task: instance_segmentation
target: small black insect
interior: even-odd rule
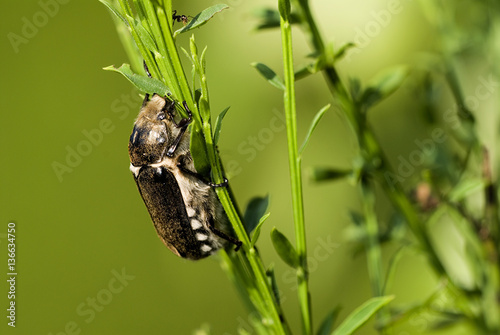
[[[227,181],[222,184],[214,184],[207,182],[196,172],[189,148],[189,133],[186,129],[192,120],[190,111],[185,101],[183,105],[189,116],[176,123],[174,116],[176,102],[155,93],[150,100],[147,94],[134,126],[128,146],[131,163],[130,167],[139,191],[147,208],[159,236],[167,247],[178,256],[194,260],[206,257],[227,244],[227,240],[237,246],[236,250],[241,246],[241,242],[222,231],[229,231],[228,219],[212,187],[227,186]]]
[[[175,21],[180,22],[178,23],[183,22],[184,25],[186,25],[188,21],[188,17],[185,15],[177,15],[177,10],[174,10],[172,14],[172,19]]]

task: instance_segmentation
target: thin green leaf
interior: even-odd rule
[[[449,200],[452,202],[458,202],[466,198],[471,195],[480,191],[485,188],[485,182],[481,179],[472,179],[466,178],[458,183],[451,191],[448,196]]]
[[[128,26],[128,23],[124,16],[112,5],[108,2],[104,0],[98,0],[107,7],[115,16],[121,20]]]
[[[302,145],[300,149],[299,150],[299,158],[301,157],[305,148],[309,142],[310,139],[313,133],[319,122],[325,113],[330,107],[331,105],[329,104],[325,106],[315,115],[308,132]]]
[[[384,293],[388,291],[391,286],[394,279],[399,261],[402,259],[403,253],[406,249],[404,245],[403,245],[394,253],[390,260],[387,272],[385,281],[384,282],[384,287],[382,293]]]
[[[200,112],[201,120],[199,116],[195,117],[195,121],[191,127],[191,134],[190,149],[196,171],[203,176],[208,177],[210,174],[211,169],[201,122],[202,119],[206,117],[205,113],[210,113],[205,96],[204,97],[201,89],[196,89],[194,93],[195,97],[194,98]],[[190,41],[190,51],[193,52],[188,58],[192,61],[193,69],[193,82],[194,84],[195,75],[200,73],[197,70],[197,58],[196,56],[197,48],[193,37]]]
[[[403,82],[406,78],[409,72],[408,67],[404,66],[397,66],[383,71],[374,77],[367,86],[361,97],[361,102],[368,108],[374,105],[387,97],[400,87]]]
[[[144,7],[144,5],[143,0],[133,0],[134,8],[135,8],[135,12],[141,21],[146,23],[147,21],[147,17],[146,10]]]
[[[255,10],[253,14],[255,17],[261,20],[256,28],[258,30],[273,28],[276,28],[280,26],[280,17],[278,11],[274,9],[270,8],[260,8],[256,10]]]
[[[364,226],[365,222],[365,218],[363,214],[357,211],[351,210],[348,213],[351,220],[356,226]]]
[[[257,18],[261,20],[256,27],[256,30],[261,30],[273,28],[280,28],[280,18],[279,13],[277,10],[270,8],[259,8],[252,14]],[[294,13],[290,13],[290,24],[300,23],[300,17]]]
[[[270,215],[270,213],[268,213],[263,216],[262,216],[254,230],[253,234],[251,238],[251,247],[255,246],[256,242],[257,242],[260,235],[261,228],[263,224],[267,219]]]
[[[117,19],[115,19],[115,24],[119,38],[131,63],[132,70],[136,73],[144,73],[143,61],[138,48],[130,31],[128,24],[123,24]]]
[[[158,49],[156,44],[153,38],[149,32],[144,27],[141,22],[136,19],[133,19],[134,27],[139,37],[146,48],[150,51],[158,53]]]
[[[278,89],[285,90],[285,85],[282,79],[271,69],[266,65],[261,63],[252,63],[251,65],[255,68],[256,68],[259,73],[272,85],[278,88]]]
[[[350,219],[353,224],[348,226],[344,231],[344,238],[348,241],[354,243],[363,244],[361,243],[366,243],[368,234],[366,227],[366,220],[363,213],[358,212],[353,210],[349,210],[348,214]]]
[[[226,114],[230,107],[227,107],[217,116],[215,129],[214,132],[214,145],[217,145],[219,140],[222,124],[222,122]]]
[[[152,94],[156,93],[163,96],[167,95],[170,91],[162,82],[154,78],[150,78],[143,76],[137,74],[132,71],[129,64],[124,64],[118,68],[116,68],[112,65],[102,69],[120,73],[136,86],[139,91],[147,93]]]
[[[174,33],[174,38],[179,34],[184,33],[193,29],[201,26],[208,22],[214,15],[220,12],[225,9],[229,8],[229,6],[225,4],[218,4],[204,10],[198,14],[183,27]]]
[[[314,60],[310,63],[296,70],[294,75],[295,81],[297,81],[309,76],[309,75],[317,73],[320,71],[324,70],[326,64],[324,60],[324,57],[315,53],[311,53],[313,54],[308,55],[308,57],[313,59]]]
[[[205,46],[201,54],[200,58],[200,62],[202,70],[202,73],[206,73],[206,56],[208,48],[208,46]]]
[[[280,16],[286,21],[288,22],[291,11],[291,4],[289,0],[278,0],[278,8]]]
[[[250,200],[245,210],[244,217],[243,221],[247,232],[249,234],[255,229],[259,222],[259,221],[266,212],[269,206],[269,194],[264,197],[255,197]]]
[[[141,22],[139,29],[143,29],[150,36],[152,36],[152,40],[154,40],[154,46],[163,56],[167,56],[168,54],[165,38],[170,35],[168,32],[164,32],[160,26],[160,23],[158,19],[158,12],[155,5],[149,0],[137,0],[140,4],[141,10],[137,11],[140,19],[144,22],[143,26]],[[172,61],[172,58],[169,58],[169,62]],[[174,65],[173,64],[164,64],[167,65]]]
[[[344,44],[339,50],[335,52],[334,56],[334,60],[336,61],[341,59],[345,54],[347,51],[348,50],[356,46],[355,45],[355,44],[351,42]]]
[[[200,112],[201,119],[204,120],[209,120],[211,116],[210,111],[210,107],[207,98],[202,94],[198,102],[198,108]]]
[[[288,239],[280,232],[274,227],[271,232],[271,238],[275,249],[278,254],[283,261],[287,264],[293,268],[298,268],[300,264],[298,255],[295,249]]]
[[[329,335],[331,332],[334,323],[340,311],[340,307],[336,307],[329,313],[328,314],[323,321],[317,333],[317,335]]]
[[[198,53],[198,49],[197,45],[195,41],[194,35],[192,35],[190,39],[190,51],[191,53],[190,58],[192,58],[192,61],[195,66],[197,66],[199,65],[196,60],[197,58]]]
[[[444,316],[445,318],[441,320],[437,320],[436,322],[431,325],[431,330],[434,331],[438,331],[448,329],[455,326],[460,322],[463,322],[469,319],[465,316],[466,315],[455,313],[448,313],[450,314]],[[495,314],[494,318],[498,318],[498,314]]]
[[[197,173],[207,178],[210,174],[210,170],[211,170],[207,152],[203,135],[201,128],[197,127],[194,123],[191,129],[190,151],[193,158],[193,162]]]
[[[272,264],[266,272],[266,274],[270,283],[270,285],[272,289],[274,297],[278,305],[280,305],[281,304],[280,299],[280,295],[279,290],[276,279],[275,275],[274,266],[273,268]]]
[[[315,73],[316,64],[314,63],[310,63],[300,68],[295,72],[294,76],[296,81],[307,77]]]
[[[340,325],[331,335],[347,335],[351,334],[359,328],[369,320],[375,313],[395,298],[392,296],[384,296],[380,297],[377,297],[370,299],[352,312]]]
[[[350,94],[353,99],[353,100],[358,101],[360,98],[362,93],[361,88],[361,83],[359,79],[357,78],[349,78],[349,82],[348,87],[349,85],[349,90]]]
[[[310,179],[316,182],[328,181],[332,181],[344,178],[348,176],[352,173],[352,170],[348,170],[331,168],[317,167],[315,167],[310,170]]]

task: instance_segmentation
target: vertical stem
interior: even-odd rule
[[[388,161],[381,149],[377,140],[370,129],[361,130],[360,124],[354,104],[346,89],[341,81],[333,64],[329,64],[325,70],[325,75],[327,83],[331,89],[333,95],[339,99],[341,104],[344,104],[344,111],[350,125],[358,138],[359,143],[365,142],[369,144],[371,155],[381,159],[381,167],[374,171],[376,179],[378,180],[391,201],[400,211],[405,217],[410,228],[424,248],[429,254],[431,263],[437,274],[447,276],[446,272],[429,240],[417,211],[399,185],[394,185],[389,182],[384,174],[384,171],[389,171]],[[314,51],[324,55],[325,52],[323,40],[313,18],[309,7],[308,0],[295,0],[295,3],[302,16],[302,22],[301,27],[307,34]]]
[[[216,191],[227,215],[235,230],[237,236],[243,243],[242,249],[239,253],[243,252],[250,265],[252,270],[261,299],[265,302],[266,313],[264,314],[272,320],[267,320],[272,326],[277,334],[283,335],[290,334],[286,324],[281,317],[281,312],[274,297],[270,286],[268,283],[263,264],[254,247],[250,247],[250,241],[235,207],[232,202],[227,188],[218,188]],[[215,153],[215,149],[211,139],[212,134],[210,124],[204,123],[203,129],[207,143],[207,147],[211,164],[212,170],[216,180],[222,180],[222,174],[220,161],[218,157]]]
[[[383,295],[383,281],[381,255],[380,245],[378,235],[379,235],[377,218],[374,210],[375,204],[375,196],[373,193],[372,185],[370,185],[368,181],[364,180],[361,183],[361,189],[365,218],[366,222],[365,222],[367,234],[367,255],[368,267],[372,290],[374,296],[379,296]]]
[[[326,52],[324,43],[309,6],[309,0],[294,0],[294,6],[301,18],[301,28],[304,32],[314,50],[319,54],[326,58]],[[333,64],[327,64],[323,71],[324,76],[327,78],[327,83],[332,93],[336,96],[342,98],[346,98],[348,95]]]
[[[296,247],[300,262],[299,268],[297,269],[298,291],[302,318],[303,330],[305,335],[312,334],[312,325],[310,301],[310,296],[308,286],[307,250],[304,218],[302,185],[301,162],[298,156],[295,96],[293,57],[291,28],[289,19],[290,9],[290,4],[289,0],[279,0],[281,33],[283,53],[285,86],[284,101],[286,117],[286,121],[289,161],[289,165],[292,194],[292,201],[296,240]]]
[[[375,202],[374,185],[364,178],[362,178],[360,185],[365,217],[365,223],[367,234],[366,250],[367,254],[367,264],[372,290],[373,296],[383,296],[385,284],[383,274],[382,255],[379,237],[379,229],[377,217],[375,211]],[[384,307],[377,315],[381,325],[383,325],[390,317],[389,311]],[[383,334],[387,334],[390,330],[385,327],[379,331]]]
[[[263,320],[265,324],[269,329],[273,329],[274,334],[283,335],[290,334],[288,327],[282,316],[280,307],[274,297],[271,286],[269,285],[263,264],[254,246],[251,246],[250,240],[248,235],[239,216],[238,212],[231,199],[228,189],[224,187],[216,189],[217,194],[232,225],[238,238],[242,241],[243,245],[239,256],[241,260],[248,263],[252,273],[252,278],[258,291],[258,298],[254,300],[255,307],[260,309],[261,315],[268,320]],[[203,127],[202,127],[214,182],[219,183],[223,181],[222,166],[213,141],[210,116],[203,119]],[[196,65],[195,67],[198,73],[202,87],[202,98],[206,99],[208,105],[208,89],[205,75],[196,55],[193,55]]]

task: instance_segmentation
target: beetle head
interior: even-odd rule
[[[130,137],[129,146],[129,153],[132,164],[136,166],[158,163],[164,158],[169,147],[172,143],[178,131],[174,126],[172,118],[172,113],[175,107],[174,102],[158,95],[154,94],[151,100],[145,102],[141,110],[135,123],[133,131]]]

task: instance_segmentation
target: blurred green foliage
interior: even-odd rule
[[[1,12],[2,44],[2,121],[0,127],[3,137],[0,188],[0,259],[5,265],[7,256],[5,236],[9,220],[17,224],[18,306],[17,334],[43,333],[136,334],[188,334],[208,322],[214,334],[235,334],[238,327],[251,331],[252,320],[214,258],[194,263],[177,258],[159,241],[128,170],[127,142],[142,99],[126,80],[101,70],[109,64],[122,65],[127,59],[107,10],[97,1],[28,0],[5,5]],[[364,84],[382,70],[401,63],[412,66],[412,74],[398,91],[369,111],[368,120],[390,164],[402,177],[405,194],[415,192],[428,226],[433,226],[432,242],[452,282],[478,302],[476,306],[455,291],[450,293],[419,250],[404,248],[408,235],[399,214],[395,213],[380,189],[375,190],[380,240],[401,241],[385,245],[382,250],[383,266],[390,269],[391,293],[397,298],[390,304],[412,312],[394,326],[396,334],[471,334],[471,323],[459,323],[451,329],[433,329],[465,318],[455,309],[445,310],[447,318],[434,312],[448,306],[472,307],[471,316],[495,301],[481,301],[482,260],[470,258],[483,252],[476,239],[477,228],[496,208],[486,208],[475,191],[488,184],[482,177],[479,150],[467,167],[467,186],[455,166],[468,156],[463,144],[483,143],[489,150],[493,181],[497,178],[499,6],[495,1],[379,1],[358,0],[349,2],[311,2],[321,32],[336,48],[354,41],[337,65],[342,78],[358,78]],[[287,236],[293,236],[291,205],[281,91],[267,84],[250,64],[258,61],[281,73],[280,33],[270,30],[256,34],[252,30],[260,23],[250,14],[263,7],[276,8],[276,2],[265,1],[245,2],[236,0],[207,26],[195,31],[199,46],[208,45],[207,69],[213,111],[222,111],[230,104],[218,145],[238,203],[245,204],[255,195],[271,194],[270,216],[262,227],[258,246],[268,264],[275,263],[274,270],[284,309],[292,329],[300,329],[295,274],[275,255],[269,234],[274,225]],[[351,223],[349,214],[364,211],[357,191],[346,179],[335,183],[305,183],[304,191],[313,315],[317,325],[337,304],[343,307],[337,319],[342,320],[372,295],[363,249],[364,233]],[[355,175],[362,163],[355,167],[357,143],[339,110],[324,115],[301,158],[304,169],[320,166]],[[316,112],[332,101],[321,76],[310,76],[296,82],[299,137],[303,139]],[[308,65],[309,48],[302,34],[294,33],[296,68]],[[438,131],[454,129],[457,98],[462,100],[463,120],[474,120],[474,126],[452,133]],[[173,4],[179,13],[190,15],[214,4],[196,0]],[[420,164],[410,164],[430,139],[435,145],[435,154]],[[426,190],[427,186],[451,191],[450,204]],[[3,279],[0,288],[2,306],[7,307],[7,285]],[[180,36],[179,43],[188,49],[188,36]],[[14,333],[3,320],[0,332]],[[375,334],[373,327],[367,326],[359,334]],[[431,161],[431,174],[421,170]],[[454,205],[467,198],[466,206]],[[359,90],[355,80],[350,91]],[[446,83],[460,83],[460,88]]]

